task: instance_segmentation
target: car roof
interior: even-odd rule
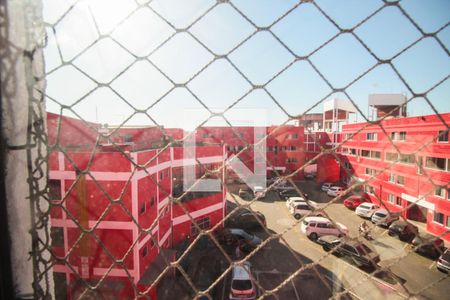
[[[364,202],[359,205],[362,207],[367,207],[376,206],[374,203]]]
[[[302,197],[289,197],[288,201],[289,200],[298,201],[305,201],[306,202],[304,198]]]
[[[385,209],[381,208],[379,210],[378,208],[375,212],[375,213],[379,213],[390,214],[390,212]]]
[[[331,222],[328,218],[317,216],[309,216],[311,217],[306,217],[304,220],[308,222],[329,222],[327,223]]]
[[[241,265],[237,265],[233,266],[232,275],[233,273],[233,279],[242,280],[248,280],[251,278],[250,275],[250,263],[246,262]]]

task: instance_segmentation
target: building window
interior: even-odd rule
[[[142,252],[142,257],[143,257],[147,256],[148,252],[148,248],[147,245],[145,245]]]
[[[435,190],[435,195],[442,198],[445,198],[445,190],[442,186],[438,186]]]
[[[395,201],[395,196],[392,194],[388,194],[388,198],[387,201],[391,203],[394,203]]]
[[[287,158],[286,162],[289,163],[297,163],[298,162],[297,158]]]
[[[150,206],[153,207],[155,202],[155,196],[151,196],[150,202]]]
[[[146,209],[146,205],[145,202],[141,204],[140,208],[139,212],[140,210],[140,214],[141,214],[145,213]]]
[[[373,194],[374,194],[374,188],[372,186],[366,185],[364,189],[366,193]]]
[[[434,212],[433,219],[434,222],[444,225],[444,216],[443,214],[438,212]]]
[[[357,154],[357,150],[353,148],[348,149],[350,150],[350,154],[356,156]]]
[[[406,141],[406,137],[407,133],[403,131],[404,132],[400,132],[399,135],[399,140],[402,141]]]
[[[450,216],[447,216],[446,219],[446,227],[450,228]]]
[[[396,132],[392,132],[391,135],[391,140],[396,140],[397,138],[397,133]]]
[[[50,200],[61,200],[61,181],[59,180],[50,180],[48,181],[49,189],[49,196]]]
[[[124,142],[127,143],[132,143],[132,137],[133,139],[132,135],[128,134],[126,135],[124,135],[123,138]]]
[[[163,178],[163,172],[160,172],[159,175],[159,179],[162,180]]]
[[[368,150],[361,150],[361,156],[364,157],[370,157],[370,151]]]
[[[166,177],[169,177],[169,169],[166,169],[165,174]]]
[[[195,221],[200,229],[204,230],[209,228],[210,226],[210,217],[204,217],[206,218],[202,218]],[[191,225],[191,235],[194,236],[198,234],[199,234],[199,232],[197,228],[193,222]]]
[[[439,131],[438,142],[448,142],[449,140],[449,131],[447,130],[445,131]]]
[[[394,153],[388,152],[385,154],[385,160],[388,161],[392,161],[390,162],[397,161],[398,157],[398,153]]]
[[[345,136],[346,140],[352,140],[353,136],[354,135],[350,133],[346,133]]]
[[[365,168],[365,173],[366,175],[370,175],[371,171],[371,169],[369,168]]]
[[[299,134],[295,133],[291,135],[291,139],[298,139],[298,135]]]
[[[421,156],[419,156],[417,162],[417,174],[422,174],[423,170],[422,171],[423,163],[423,157]]]
[[[415,162],[415,159],[413,154],[400,154],[400,158],[399,159],[401,163],[412,164],[416,163]]]
[[[404,185],[404,176],[402,176],[398,175],[397,178],[397,184],[402,185]]]
[[[446,165],[447,161],[445,158],[427,157],[426,160],[426,167],[436,169],[445,171],[446,169]]]
[[[381,152],[379,151],[371,151],[370,153],[370,157],[374,159],[380,159],[381,157]]]
[[[296,151],[297,150],[296,146],[290,146],[289,150],[290,148],[290,151]]]
[[[366,140],[371,141],[376,141],[377,139],[377,133],[367,133],[366,136]]]
[[[64,232],[62,227],[51,227],[50,233],[51,237],[51,246],[54,247],[63,247],[64,245]]]
[[[395,183],[395,174],[391,173],[389,175],[389,182]]]
[[[395,205],[396,204],[398,206],[402,206],[402,198],[397,196],[396,199]]]
[[[241,145],[239,146],[238,147],[238,151],[241,151],[245,148]]]

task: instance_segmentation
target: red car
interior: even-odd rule
[[[368,202],[368,198],[361,196],[354,195],[344,200],[343,204],[348,208],[350,209],[354,209],[361,204],[365,202]]]

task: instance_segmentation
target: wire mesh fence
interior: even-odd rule
[[[449,241],[450,211],[448,205],[450,160],[444,141],[448,144],[449,114],[440,114],[430,97],[448,83],[449,69],[428,76],[426,87],[401,61],[417,48],[431,45],[444,56],[443,67],[448,65],[448,18],[431,30],[409,10],[408,2],[375,0],[371,9],[354,10],[354,23],[346,24],[328,1],[293,1],[267,3],[234,1],[196,1],[188,4],[175,1],[71,1],[57,4],[44,1],[44,20],[29,20],[30,28],[37,22],[44,22],[46,30],[44,48],[47,89],[35,85],[37,99],[30,99],[27,144],[39,150],[28,157],[28,180],[34,227],[32,252],[35,298],[62,298],[239,299],[360,298],[364,299],[436,297],[448,293],[448,275],[429,269],[434,260],[424,261],[413,253],[428,248],[438,258],[444,251],[443,240]],[[399,107],[384,103],[385,114],[370,119],[351,90],[380,68],[386,68],[407,91]],[[267,126],[259,139],[253,136],[254,129],[235,125],[232,111],[255,92],[263,92],[284,119],[274,126]],[[179,88],[206,116],[189,131],[165,127],[157,109]],[[300,64],[311,80],[322,82],[322,92],[303,100],[303,111],[296,110],[272,87]],[[341,127],[339,123],[342,107],[333,108],[331,118],[324,113],[322,128],[310,128],[304,118],[336,94],[345,99],[364,122]],[[341,205],[350,195],[384,209],[380,218],[398,222],[398,231],[370,224],[366,230],[357,230],[361,220]],[[367,37],[367,30],[393,15],[415,34],[386,50]],[[238,158],[246,162],[250,169],[260,161],[265,162],[264,170],[272,171],[266,187],[249,189],[230,167],[231,161]],[[361,50],[355,57],[342,58],[344,64],[358,65],[355,71],[329,70],[341,66],[325,59],[327,51],[338,52],[342,44]],[[407,247],[387,235],[397,235],[411,242],[420,230],[412,219],[420,220],[435,236]],[[420,101],[435,114],[402,121],[401,110]],[[182,188],[187,165],[193,166],[197,181],[188,188]],[[219,190],[203,192],[195,189],[205,179],[218,181]],[[181,150],[192,137],[197,152],[190,161]],[[115,127],[97,122],[109,113],[121,114]],[[319,183],[336,180],[336,193],[322,194]],[[303,180],[311,165],[317,165],[317,180]],[[42,108],[32,103],[45,100],[53,112],[46,117]],[[294,30],[294,36],[311,35],[310,39],[295,41],[285,31]],[[212,91],[203,91],[200,83],[211,77]],[[223,109],[215,109],[211,96],[224,100]],[[223,128],[208,126],[213,119],[221,119]],[[288,210],[284,204],[284,191],[290,191]],[[49,178],[45,187],[38,183],[43,177]],[[210,70],[223,67],[219,77]],[[261,152],[257,146],[266,143],[269,147]],[[129,127],[138,118],[141,126]],[[47,234],[39,235],[36,230],[43,228]],[[213,40],[210,36],[223,37],[224,41]],[[426,279],[419,276],[435,272]]]

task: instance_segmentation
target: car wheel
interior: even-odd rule
[[[299,214],[295,214],[294,217],[295,219],[299,220],[301,217],[301,215]]]
[[[322,245],[324,246],[322,247],[324,251],[329,252],[331,250],[330,246],[326,245]]]
[[[309,236],[309,237],[311,240],[316,241],[318,239],[318,235],[315,233],[311,233]]]
[[[396,235],[392,232],[388,231],[388,235],[392,237],[393,237]]]

